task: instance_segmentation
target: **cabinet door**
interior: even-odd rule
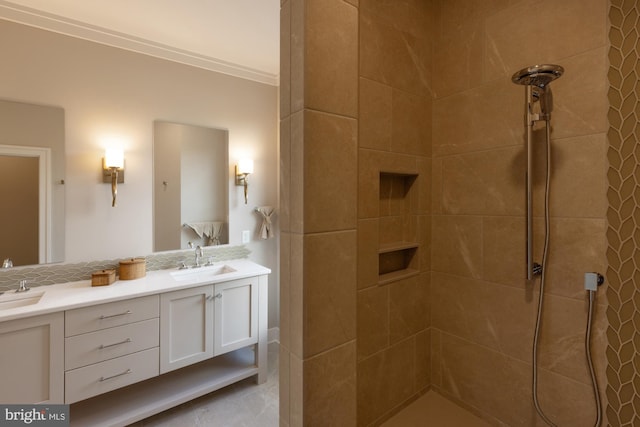
[[[214,288],[215,307],[214,332],[214,354],[219,355],[257,342],[258,334],[257,277],[253,277],[217,284]]]
[[[64,317],[63,313],[50,314],[0,323],[0,376],[3,385],[0,389],[0,401],[4,404],[62,404],[64,400],[64,369],[63,365],[64,345]]]
[[[164,373],[204,360],[213,356],[213,334],[212,330],[213,322],[213,285],[199,287],[161,294],[160,307],[160,373]]]

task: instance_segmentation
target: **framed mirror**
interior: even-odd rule
[[[153,185],[154,191],[153,214],[154,221],[153,236],[153,248],[154,252],[189,248],[189,242],[194,246],[214,246],[228,243],[228,189],[229,185],[228,148],[228,130],[162,121],[155,121],[153,132]]]
[[[0,260],[11,259],[13,266],[20,266],[64,261],[64,240],[65,236],[64,201],[64,148],[65,114],[63,108],[2,100],[0,100],[0,198],[2,206],[0,210]]]

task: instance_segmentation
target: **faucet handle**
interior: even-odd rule
[[[4,260],[2,266],[4,269],[13,267],[13,263],[11,258],[7,258],[5,259]]]

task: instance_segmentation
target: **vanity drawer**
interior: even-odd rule
[[[143,321],[84,334],[72,336],[65,339],[65,371],[96,363],[155,347],[159,346],[159,318]]]
[[[159,316],[159,299],[158,295],[152,295],[150,296],[126,300],[69,310],[65,312],[65,336],[67,337],[89,332],[95,331],[140,321],[154,318]]]
[[[88,366],[65,372],[65,403],[69,404],[141,381],[159,375],[159,352],[157,347]]]

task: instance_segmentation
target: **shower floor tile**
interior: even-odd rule
[[[433,391],[429,391],[380,426],[383,427],[479,427],[490,427],[490,424]]]

